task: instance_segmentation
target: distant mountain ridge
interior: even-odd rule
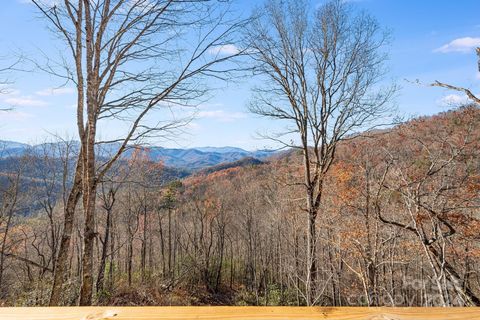
[[[236,147],[224,146],[226,147],[203,147],[180,149],[182,148],[168,148],[154,146],[148,147],[150,159],[157,162],[162,161],[168,167],[187,169],[191,171],[195,171],[224,163],[233,162],[246,158],[251,158],[263,160],[273,155],[276,151],[268,150],[263,150],[249,151]],[[46,150],[50,156],[57,156],[62,147],[62,143],[50,143],[34,145],[30,145],[13,141],[4,141],[0,140],[0,158],[11,157],[18,157],[24,155],[28,152],[32,152],[35,154],[43,154]],[[99,155],[104,154],[110,154],[116,152],[119,146],[118,144],[109,144],[99,148]],[[129,158],[133,151],[128,149],[124,154],[124,158]],[[78,150],[79,146],[79,142],[73,142],[72,146]]]

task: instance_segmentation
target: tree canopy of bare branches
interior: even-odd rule
[[[78,0],[64,0],[54,4],[50,1],[32,0],[46,19],[50,27],[65,44],[65,54],[50,60],[42,69],[76,85],[77,92],[77,103],[76,118],[78,134],[81,145],[73,184],[65,209],[65,219],[64,232],[55,269],[55,276],[50,305],[59,304],[62,280],[65,273],[74,212],[78,201],[82,198],[85,223],[82,265],[82,282],[79,305],[91,305],[93,281],[93,246],[95,235],[94,225],[97,184],[130,145],[149,137],[163,136],[185,124],[185,120],[176,110],[176,106],[189,105],[202,98],[207,91],[201,79],[207,75],[223,79],[236,69],[235,64],[225,63],[242,52],[227,55],[212,54],[212,50],[232,43],[238,30],[243,26],[244,21],[234,20],[229,12],[228,7],[215,1],[194,0],[190,1],[178,0]],[[102,127],[114,125],[122,121],[127,128],[125,133],[116,138],[99,141],[98,133]],[[95,145],[108,144],[116,146],[115,150],[102,164],[97,157]]]
[[[259,19],[248,29],[249,53],[256,65],[256,71],[262,75],[262,85],[258,87],[250,108],[253,113],[270,118],[284,121],[288,126],[287,131],[270,137],[286,146],[300,149],[303,154],[304,167],[305,211],[308,217],[308,242],[304,294],[308,305],[315,304],[317,292],[315,286],[317,270],[316,255],[316,219],[320,210],[325,175],[331,166],[339,142],[352,137],[356,132],[373,128],[391,111],[389,103],[395,88],[391,86],[381,87],[385,74],[385,61],[387,57],[384,51],[388,38],[373,18],[366,14],[355,12],[352,7],[343,1],[335,0],[324,4],[311,15],[306,1],[281,1],[273,0],[267,2]],[[294,136],[294,142],[287,141]]]
[[[5,61],[8,60],[4,57],[0,57],[0,61],[2,61],[2,64],[0,66],[0,95],[7,94],[9,91],[9,87],[12,83],[12,82],[9,78],[9,76],[12,72],[17,70],[16,68],[19,63],[20,63],[21,59],[21,58],[9,63],[3,63],[4,59]],[[0,104],[0,112],[3,111],[7,111],[13,109],[9,106],[7,107],[5,106],[1,106]]]

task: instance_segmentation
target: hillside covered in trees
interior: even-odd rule
[[[201,173],[168,183],[161,181],[163,166],[149,159],[148,150],[138,149],[121,169],[111,173],[99,186],[94,252],[95,304],[134,305],[192,305],[215,304],[258,305],[304,305],[305,301],[306,222],[302,215],[305,205],[301,186],[302,164],[299,152],[292,148],[266,161]],[[320,218],[317,225],[317,305],[364,305],[427,306],[443,304],[462,305],[478,302],[480,295],[479,263],[480,251],[478,230],[480,225],[480,109],[470,106],[432,116],[415,119],[390,129],[367,134],[341,143],[336,160],[326,178]],[[9,229],[1,238],[0,283],[3,305],[45,305],[50,297],[54,261],[61,237],[64,189],[53,186],[65,175],[61,167],[43,167],[41,183],[25,184],[22,179],[24,164],[33,161],[28,157],[18,157],[16,170],[1,173],[9,183],[2,190],[2,227]],[[62,304],[75,304],[81,269],[82,235],[79,231],[84,217],[76,215],[67,279],[62,285]],[[37,207],[35,215],[24,218],[20,212],[31,205]]]

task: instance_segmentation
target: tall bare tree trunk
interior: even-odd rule
[[[86,157],[84,158],[85,164],[83,172],[83,189],[84,194],[83,198],[85,222],[84,231],[84,244],[82,260],[82,282],[80,291],[79,306],[86,306],[91,305],[93,289],[93,264],[94,242],[96,234],[95,229],[95,217],[97,182],[95,160],[95,132],[96,130],[94,118],[94,111],[89,114],[88,136],[85,144],[87,152],[85,153]],[[93,105],[87,110],[96,110],[95,105],[92,101],[93,100],[87,93],[87,104]]]
[[[96,284],[96,290],[97,294],[103,290],[104,286],[104,280],[108,246],[109,244],[112,220],[112,211],[113,205],[115,201],[115,193],[112,189],[109,192],[109,202],[105,204],[104,208],[105,208],[107,212],[107,216],[105,230],[105,235],[102,246],[102,250],[100,264]],[[112,268],[112,266],[109,267]]]
[[[165,243],[163,231],[162,218],[159,210],[157,215],[158,217],[159,232],[160,244],[160,245],[162,260],[162,277],[166,278],[165,277],[166,271],[166,267],[165,248]]]
[[[81,195],[81,178],[82,166],[81,161],[78,161],[76,167],[74,177],[73,185],[68,197],[64,211],[64,222],[63,231],[59,251],[54,268],[54,279],[49,302],[49,306],[56,306],[60,304],[62,292],[62,285],[65,279],[67,268],[68,258],[73,228],[75,212],[76,207]]]
[[[0,296],[3,298],[5,294],[3,284],[4,280],[3,278],[5,261],[6,253],[6,247],[8,234],[11,227],[11,224],[15,209],[15,205],[17,200],[18,192],[18,179],[16,185],[12,187],[15,188],[14,195],[13,200],[12,198],[12,203],[7,206],[9,206],[8,211],[8,216],[3,234],[0,255],[0,290],[1,288]]]
[[[93,191],[89,196],[89,206],[86,208],[85,217],[84,244],[82,260],[82,281],[79,300],[79,306],[86,306],[91,305],[93,289],[93,254],[95,234],[95,208],[94,204],[95,200],[95,194]]]
[[[145,189],[144,191],[143,206],[143,230],[141,248],[141,273],[142,283],[145,283],[146,277],[146,266],[147,246],[147,211],[148,213],[147,206],[147,201],[145,193]]]
[[[308,216],[307,249],[307,269],[306,292],[306,302],[308,306],[312,305],[315,298],[315,293],[316,289],[315,287],[317,270],[316,253],[316,219],[317,213],[309,209]]]
[[[171,216],[171,208],[168,208],[168,271],[169,279],[172,280],[173,280],[172,268],[172,232],[171,227],[172,229]]]

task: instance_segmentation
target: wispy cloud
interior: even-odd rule
[[[0,84],[0,97],[11,96],[15,95],[19,95],[20,93],[20,91],[16,89],[14,89],[8,86],[9,85]]]
[[[18,111],[12,110],[14,111],[4,112],[3,111],[1,118],[2,122],[5,121],[10,122],[15,121],[19,121],[30,118],[34,117],[35,116],[29,113]]]
[[[470,101],[466,95],[453,94],[449,94],[437,100],[437,104],[442,107],[451,107],[465,105],[469,103]]]
[[[239,53],[240,51],[238,47],[232,44],[227,44],[225,45],[217,46],[213,47],[207,51],[211,54],[216,55],[220,54],[223,55],[231,55]]]
[[[48,88],[35,92],[36,95],[43,96],[56,96],[61,95],[70,94],[74,92],[74,89],[69,87],[62,87],[60,88]]]
[[[231,122],[235,120],[246,118],[248,116],[244,113],[240,112],[227,112],[223,110],[215,110],[211,111],[202,111],[198,113],[198,117],[201,118],[208,118],[216,120],[222,122]]]
[[[33,95],[27,95],[23,94],[20,90],[14,88],[10,88],[8,91],[4,91],[0,96],[0,103],[3,107],[6,105],[12,107],[40,107],[49,105],[49,103]]]
[[[448,43],[434,50],[434,52],[446,53],[453,52],[469,53],[473,48],[480,47],[480,37],[462,37],[464,38],[459,38],[455,39]]]
[[[4,100],[5,103],[12,106],[17,107],[17,106],[24,107],[39,107],[48,105],[48,103],[44,101],[36,99],[29,97],[12,97]]]

